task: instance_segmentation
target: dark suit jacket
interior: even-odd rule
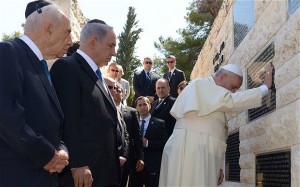
[[[169,80],[168,75],[168,72],[163,75],[163,78],[167,79],[170,83],[170,95],[175,98],[177,98],[178,97],[177,88],[180,82],[184,81],[185,80],[186,80],[184,72],[176,68],[175,69],[172,75],[170,80]]]
[[[151,110],[150,112],[152,116],[165,121],[167,132],[168,130],[168,135],[169,137],[172,133],[176,122],[176,120],[170,113],[171,108],[172,108],[175,101],[175,98],[171,97],[172,96],[167,96],[162,103],[158,106],[157,107],[159,100],[155,101],[152,105]]]
[[[94,179],[93,186],[100,186],[117,185],[120,181],[120,168],[118,148],[119,143],[118,140],[117,124],[120,123],[119,118],[119,114],[111,97],[92,69],[82,56],[75,52],[72,56],[59,59],[54,64],[51,69],[52,80],[65,115],[63,138],[69,150],[70,160],[70,168],[74,168],[88,166],[92,173]],[[70,173],[62,176],[62,182],[72,180]]]
[[[48,80],[43,70],[42,64],[37,57],[23,41],[18,38],[12,41],[0,42],[0,124],[0,186],[24,186],[39,187],[41,186],[48,187],[57,185],[57,175],[52,175],[42,169],[54,156],[55,149],[58,150],[61,144],[60,139],[62,130],[63,116],[57,97]]]
[[[144,70],[142,70],[134,73],[133,82],[133,88],[135,93],[132,106],[135,106],[134,101],[140,96],[154,96],[157,100],[157,97],[155,87],[156,82],[160,77],[159,75],[154,72],[150,72],[151,81],[150,82],[147,78]]]
[[[129,135],[129,152],[127,160],[125,163],[125,167],[129,169],[134,169],[136,165],[136,161],[139,160],[143,160],[144,155],[143,154],[143,145],[142,138],[139,125],[137,114],[136,110],[134,108],[122,105],[122,114],[126,125],[127,131]]]
[[[146,172],[153,173],[159,173],[160,170],[161,160],[163,149],[168,138],[167,132],[164,121],[156,118],[155,117],[151,117],[150,121],[144,136],[148,141],[148,147],[144,147],[144,161],[145,165],[144,169]]]

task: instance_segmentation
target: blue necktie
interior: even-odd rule
[[[168,78],[170,82],[172,76],[172,72],[168,72]]]
[[[144,137],[144,132],[145,120],[142,120],[141,129],[140,128],[141,132],[142,137]]]
[[[97,68],[96,73],[100,81],[103,82],[102,74],[100,70],[98,69]]]
[[[43,69],[48,79],[50,84],[52,85],[50,74],[48,68],[47,62],[44,60],[39,61],[42,63]]]

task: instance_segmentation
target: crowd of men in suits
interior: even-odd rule
[[[125,164],[122,167],[122,172],[121,187],[129,186],[136,187],[141,187],[144,185],[147,187],[158,187],[162,153],[165,143],[171,135],[177,120],[169,113],[178,95],[184,88],[188,84],[185,80],[185,74],[180,70],[176,68],[176,57],[171,55],[166,57],[166,60],[169,70],[161,77],[152,70],[153,62],[150,57],[145,57],[142,62],[143,69],[134,73],[133,80],[134,97],[132,107],[128,106],[125,101],[130,88],[129,85],[124,88],[122,83],[119,78],[122,71],[121,66],[115,62],[109,63],[107,70],[107,76],[105,80],[114,101],[123,118],[126,129],[129,136],[129,146]]]
[[[29,186],[33,187],[76,186],[140,186],[154,187],[158,185],[160,165],[163,148],[174,127],[175,120],[169,113],[177,95],[177,87],[180,82],[186,80],[183,72],[175,68],[176,60],[175,56],[169,56],[165,59],[170,70],[162,77],[151,71],[153,62],[149,57],[143,59],[144,70],[134,73],[133,88],[135,92],[133,108],[128,106],[126,102],[130,92],[129,82],[121,78],[123,74],[123,68],[118,63],[110,63],[108,70],[108,77],[104,77],[99,69],[104,66],[115,56],[116,38],[113,28],[101,20],[95,19],[91,20],[82,28],[80,36],[80,43],[77,50],[64,57],[72,43],[70,34],[71,30],[69,19],[56,4],[42,0],[38,0],[28,3],[25,13],[24,36],[10,41],[4,41],[0,43],[0,167],[0,186]],[[57,59],[49,72],[45,59]]]

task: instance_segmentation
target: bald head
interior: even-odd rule
[[[169,82],[168,80],[164,78],[161,78],[157,80],[155,88],[156,89],[156,93],[160,99],[164,99],[165,98],[169,95],[170,89]]]

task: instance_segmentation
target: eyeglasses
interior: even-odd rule
[[[111,90],[116,90],[117,88],[118,87],[108,85],[107,87]]]
[[[152,65],[152,62],[148,61],[147,61],[143,63],[148,64]]]
[[[109,69],[111,70],[110,71],[119,73],[118,72],[120,71],[116,69],[117,70],[113,69]]]
[[[168,65],[170,63],[174,63],[174,61],[167,61]]]

